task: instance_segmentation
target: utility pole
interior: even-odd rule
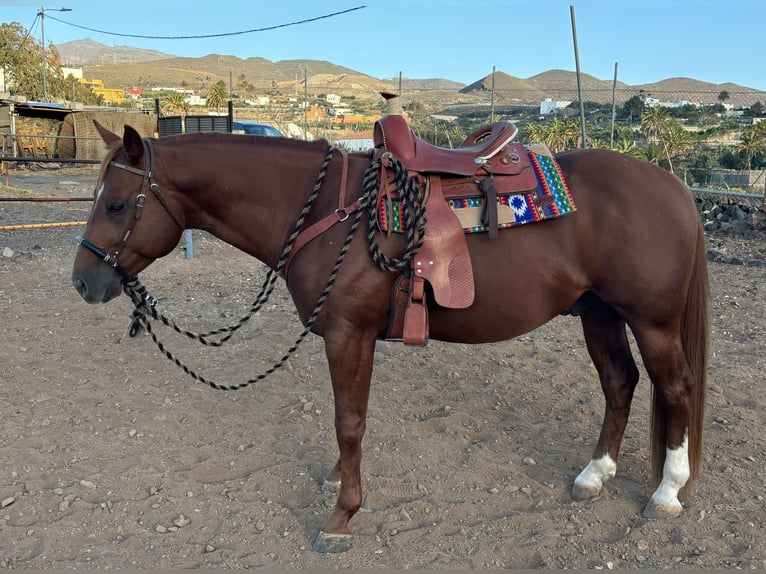
[[[491,98],[490,117],[489,119],[490,123],[494,122],[495,96],[495,80],[496,68],[497,67],[493,66],[492,74],[491,87]]]
[[[578,47],[576,29],[574,6],[570,6],[570,12],[572,27],[576,68],[577,84],[578,97],[580,105],[580,112],[582,147],[583,149],[587,147],[586,136],[585,116],[584,109],[584,103],[582,97],[581,77]]]
[[[43,97],[43,101],[47,101],[47,71],[46,52],[44,28],[45,12],[45,7],[41,7],[38,15],[41,19],[41,31],[42,53],[42,75]],[[62,7],[62,8],[52,10],[54,11],[63,12],[72,11],[68,8]]]
[[[303,79],[304,87],[304,140],[308,140],[308,82],[307,69],[308,68],[304,67],[304,81]]]

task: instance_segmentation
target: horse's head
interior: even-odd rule
[[[143,139],[132,127],[126,125],[122,139],[94,121],[99,133],[109,148],[102,162],[92,210],[83,237],[78,238],[79,246],[74,261],[72,278],[74,287],[88,303],[106,302],[119,295],[123,281],[137,274],[156,259],[169,253],[177,243],[183,230],[183,223],[168,201],[166,195],[162,195],[156,179],[152,141]]]

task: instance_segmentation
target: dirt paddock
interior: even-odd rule
[[[643,372],[615,477],[597,499],[576,503],[569,498],[573,480],[589,459],[603,416],[603,398],[576,318],[559,317],[541,329],[512,341],[482,347],[433,343],[423,349],[382,342],[377,349],[363,463],[364,507],[353,520],[354,548],[342,555],[319,555],[311,551],[312,540],[334,503],[335,495],[321,490],[322,479],[337,458],[331,388],[321,339],[311,336],[282,370],[243,391],[221,393],[193,381],[160,353],[148,336],[126,337],[130,304],[125,296],[106,306],[87,306],[70,286],[70,269],[79,227],[0,232],[0,568],[236,568],[259,567],[334,568],[766,568],[766,455],[764,374],[766,243],[763,238],[708,237],[713,329],[703,473],[678,520],[648,521],[640,514],[653,489],[649,479],[648,382]],[[142,281],[159,300],[160,310],[191,330],[203,331],[235,322],[249,307],[265,274],[262,264],[209,236],[195,232],[193,260],[180,248],[141,274]],[[195,370],[219,382],[241,382],[267,369],[302,331],[286,292],[280,284],[264,312],[222,349],[203,349],[158,327],[162,340]],[[89,196],[95,174],[87,171],[17,174],[1,195]],[[0,203],[0,225],[85,220],[90,203]]]

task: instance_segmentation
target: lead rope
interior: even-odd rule
[[[166,357],[193,379],[214,389],[230,391],[241,389],[266,378],[280,368],[295,352],[311,330],[323,307],[335,282],[342,263],[361,220],[362,214],[366,208],[368,212],[368,249],[373,260],[380,269],[386,271],[395,271],[403,269],[415,255],[423,242],[425,226],[425,211],[419,186],[409,175],[401,163],[392,158],[386,161],[393,169],[406,211],[406,248],[401,258],[391,258],[382,253],[375,239],[377,215],[376,205],[377,189],[377,178],[382,166],[380,159],[374,160],[366,170],[363,181],[363,195],[354,219],[324,288],[317,301],[303,331],[280,359],[262,373],[243,382],[229,385],[217,383],[199,374],[179,360],[157,337],[151,326],[151,319],[158,320],[176,332],[207,346],[220,347],[264,305],[273,290],[279,272],[287,261],[293,245],[318,195],[331,160],[334,148],[330,146],[311,194],[299,216],[292,234],[288,238],[275,268],[269,270],[260,291],[247,314],[230,326],[199,334],[180,328],[175,322],[156,311],[156,301],[136,277],[124,282],[123,289],[135,305],[131,320],[130,335],[135,336],[140,328],[144,328],[158,348]],[[226,335],[218,340],[207,340],[221,334]]]

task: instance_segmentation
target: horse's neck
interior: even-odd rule
[[[284,169],[282,161],[266,160],[251,143],[249,147],[236,142],[206,149],[201,154],[183,153],[179,156],[182,166],[202,166],[192,169],[178,170],[185,174],[179,177],[173,176],[175,187],[182,191],[187,227],[204,230],[271,266],[275,266],[287,235],[290,233],[311,190],[311,177],[315,176],[322,158],[313,153],[304,152],[307,156],[304,162],[295,161],[292,169]],[[306,173],[314,174],[307,178]]]

